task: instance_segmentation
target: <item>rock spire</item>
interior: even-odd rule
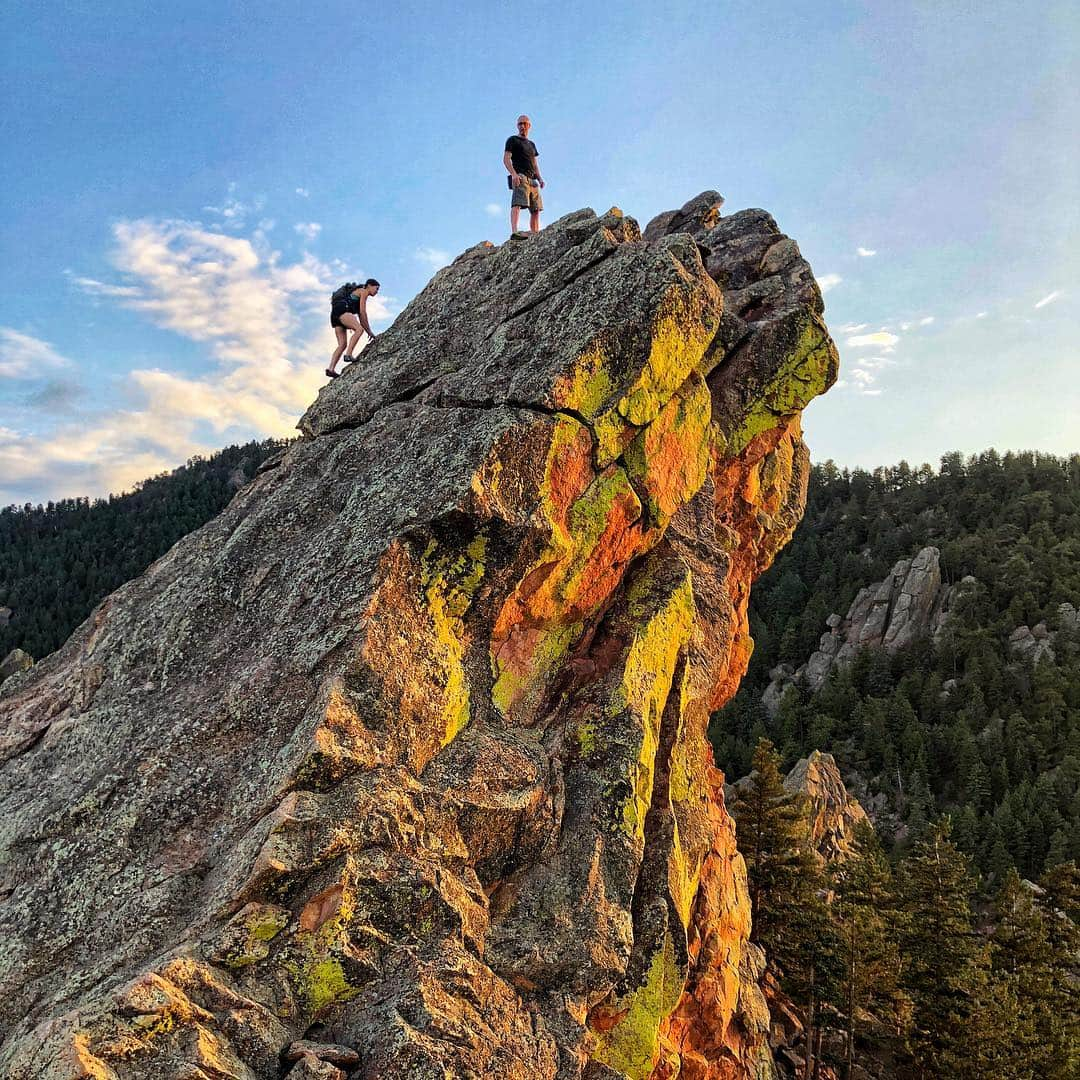
[[[706,736],[709,714],[732,695],[749,660],[748,589],[791,535],[804,506],[808,467],[799,411],[836,378],[837,358],[810,268],[763,210],[720,217],[717,193],[707,192],[644,231],[619,211],[570,213],[537,236],[475,246],[442,270],[346,375],[325,388],[300,423],[305,436],[265,466],[220,515],[102,603],[63,648],[0,690],[0,1074],[18,1080],[328,1077],[728,1078],[768,1075],[768,1015],[756,983],[762,960],[749,950],[745,873]]]

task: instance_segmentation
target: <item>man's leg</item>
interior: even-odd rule
[[[530,228],[531,232],[536,233],[540,231],[540,210],[530,210]]]
[[[347,335],[346,331],[343,327],[337,326],[333,328],[337,339],[337,346],[332,355],[328,370],[334,371],[342,354],[345,350]]]
[[[512,205],[510,212],[510,225],[512,234],[518,231],[518,226],[520,210],[520,207]]]

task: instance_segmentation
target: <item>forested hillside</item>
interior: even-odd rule
[[[11,506],[0,510],[0,658],[18,646],[38,659],[58,648],[103,597],[138,574],[181,538],[220,512],[240,486],[248,481],[262,462],[282,448],[284,442],[270,440],[226,448],[207,459],[192,458],[185,466],[146,481],[133,492],[104,499],[67,499],[44,506]]]
[[[943,811],[951,815],[953,839],[988,881],[1000,883],[1011,866],[1031,878],[1049,866],[1080,857],[1080,640],[1058,611],[1063,602],[1080,606],[1080,454],[1065,459],[1030,453],[990,452],[966,460],[956,453],[945,456],[938,471],[901,464],[871,472],[841,470],[831,463],[814,467],[806,515],[794,538],[752,593],[751,623],[756,648],[748,675],[736,699],[714,719],[712,731],[718,762],[734,778],[749,771],[754,747],[762,735],[776,742],[786,767],[814,748],[832,751],[847,774],[862,782],[860,797],[880,807],[879,824],[899,845],[909,845]],[[845,613],[859,589],[884,579],[896,560],[909,558],[925,545],[938,546],[946,582],[973,576],[977,584],[963,591],[936,643],[925,637],[894,653],[865,649],[817,693],[790,688],[772,720],[760,704],[772,667],[782,662],[797,668],[813,653],[830,613]],[[1014,630],[1044,623],[1051,649],[1036,662],[1009,645]]]

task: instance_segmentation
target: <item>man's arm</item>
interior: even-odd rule
[[[519,185],[519,177],[515,170],[513,165],[511,151],[506,150],[502,159],[515,187]]]
[[[541,174],[538,159],[538,150],[533,157],[533,165],[537,180],[541,188],[545,187],[545,182]]]

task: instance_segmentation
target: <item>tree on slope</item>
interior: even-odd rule
[[[996,924],[992,941],[993,969],[999,980],[1008,983],[1017,999],[1011,1053],[1013,1074],[1065,1079],[1068,1074],[1062,1070],[1067,1060],[1064,1010],[1069,1006],[1055,991],[1055,957],[1050,942],[1049,913],[1044,910],[1031,886],[1022,882],[1017,872],[1010,870],[995,901]]]
[[[929,1078],[963,1077],[973,1079],[994,1076],[1007,1028],[1004,1002],[998,1002],[989,983],[989,950],[975,930],[971,899],[975,886],[968,858],[951,843],[948,817],[931,825],[899,867],[897,878],[897,906],[901,914],[900,939],[903,961],[900,984],[912,1001],[912,1021],[908,1039],[918,1076]]]
[[[805,1019],[807,1076],[812,1063],[820,1060],[822,1008],[834,1002],[838,980],[837,949],[824,898],[826,883],[811,846],[806,800],[785,790],[780,771],[780,757],[770,740],[762,738],[758,743],[753,756],[754,770],[740,790],[732,809],[737,825],[739,846],[747,865],[752,913],[751,939],[760,944],[779,975],[782,988],[803,1011]]]
[[[817,872],[809,848],[808,827],[805,803],[801,796],[785,791],[780,770],[780,757],[770,740],[761,738],[752,758],[753,770],[740,789],[731,810],[737,825],[739,848],[747,864],[752,920],[751,940],[762,944],[776,959],[775,948],[781,938],[785,921],[805,889],[804,882]]]
[[[881,1016],[892,1015],[894,1028],[898,1027],[900,1007],[897,988],[899,955],[896,938],[896,920],[892,902],[894,890],[893,873],[873,826],[863,822],[855,831],[852,853],[832,870],[834,896],[831,908],[841,965],[839,1009],[845,1035],[845,1079],[850,1080],[854,1068],[858,1015],[868,1011]]]

